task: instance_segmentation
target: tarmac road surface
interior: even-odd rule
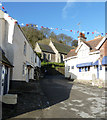
[[[15,118],[105,118],[105,89],[102,88],[92,87],[88,85],[78,84],[80,83],[74,83],[73,85],[73,82],[66,79],[61,75],[57,75],[59,76],[47,76],[40,82],[41,84],[42,89],[47,99],[46,104],[47,104],[42,110],[38,110],[32,111],[18,116]]]

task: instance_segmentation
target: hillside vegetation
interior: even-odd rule
[[[40,42],[44,44],[49,44],[49,42],[50,40],[66,44],[67,45],[72,46],[72,48],[75,48],[77,45],[77,40],[74,40],[72,37],[68,36],[67,35],[62,33],[58,35],[57,36],[54,32],[47,28],[43,28],[39,29],[36,27],[32,27],[32,25],[33,24],[28,24],[28,26],[25,26],[21,27],[22,30],[27,38],[31,44],[33,48],[34,49],[36,42]],[[33,25],[33,26],[37,26],[35,25]]]

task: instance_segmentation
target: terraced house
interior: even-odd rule
[[[15,20],[6,13],[0,10],[0,46],[1,50],[0,50],[1,55],[0,64],[0,95],[3,95],[8,93],[10,84],[14,82],[29,82],[29,79],[34,79],[34,71],[35,67],[39,67],[41,66],[41,62],[39,58],[36,53],[36,52],[33,51],[32,47],[26,38],[16,20]]]
[[[86,39],[85,34],[81,33],[80,34],[78,38],[78,46],[77,48],[72,50],[68,53],[66,58],[64,59],[65,63],[65,77],[73,79],[88,80],[99,79],[104,81],[107,80],[107,36],[103,36],[99,35],[92,40],[88,41],[86,41]]]
[[[35,47],[35,51],[39,53],[41,53],[42,57],[43,60],[49,62],[63,63],[64,56],[65,57],[66,57],[68,52],[72,49],[71,47],[65,44],[64,44],[50,40],[49,39],[47,40],[46,41],[47,44],[43,43],[37,43]]]

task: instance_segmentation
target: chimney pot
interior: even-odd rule
[[[78,38],[78,46],[81,42],[82,41],[86,41],[87,38],[86,38],[84,33],[80,32]]]

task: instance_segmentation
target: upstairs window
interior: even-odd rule
[[[68,66],[68,71],[70,71],[70,66]]]
[[[26,54],[26,42],[24,42],[24,51],[23,52],[25,56]]]
[[[71,66],[71,69],[74,69],[74,66]]]
[[[50,60],[50,54],[48,54],[48,60]]]
[[[24,62],[22,70],[22,74],[25,75],[25,64]]]

